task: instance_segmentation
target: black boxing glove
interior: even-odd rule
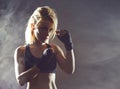
[[[69,32],[66,30],[61,30],[57,32],[57,35],[58,39],[64,43],[66,50],[68,50],[68,51],[72,49],[73,49],[73,45],[71,37],[70,32]]]
[[[51,59],[53,55],[53,52],[51,48],[48,48],[44,50],[43,53],[42,57],[40,59],[37,64],[37,66],[40,70],[42,72],[46,72],[53,69],[54,67],[54,61]]]

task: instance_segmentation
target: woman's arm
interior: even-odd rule
[[[61,48],[57,46],[56,46],[55,50],[56,48],[56,54],[58,61],[58,63],[62,69],[66,72],[71,74],[74,73],[75,67],[75,60],[73,48],[72,38],[71,37],[70,32],[69,32],[66,30],[59,30],[55,33],[57,33],[57,36],[60,41],[64,44],[66,51],[66,52],[65,56]]]
[[[69,51],[66,50],[66,51],[65,55],[62,50],[59,46],[56,46],[55,50],[56,48],[56,54],[57,60],[59,65],[62,70],[69,74],[73,74],[75,70],[75,60],[74,53],[73,49]]]
[[[25,70],[24,59],[25,61],[24,56],[24,49],[26,48],[22,47],[18,47],[15,51],[14,56],[15,70],[15,72],[16,78],[18,83],[22,86],[26,83],[32,79],[38,74],[39,70],[36,66],[35,66],[31,68],[26,71]]]

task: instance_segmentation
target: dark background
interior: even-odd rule
[[[68,29],[71,33],[74,44],[74,48],[76,61],[76,70],[74,74],[72,75],[68,75],[63,72],[62,72],[58,67],[56,83],[57,82],[58,89],[120,89],[120,34],[120,1],[118,0],[0,0],[0,89],[25,89],[25,85],[24,87],[20,87],[16,82],[14,70],[14,58],[13,60],[14,51],[19,45],[23,45],[24,43],[24,34],[28,18],[37,7],[47,5],[55,9],[58,15],[59,21],[58,29],[59,28]],[[61,43],[56,39],[53,41],[64,49],[62,43]]]

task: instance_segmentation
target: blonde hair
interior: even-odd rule
[[[44,20],[48,20],[52,22],[53,22],[54,25],[52,31],[51,30],[49,37],[50,35],[50,39],[53,39],[55,36],[56,31],[58,23],[58,19],[54,9],[53,9],[48,6],[44,6],[42,7],[38,7],[33,13],[30,17],[28,21],[28,22],[25,33],[25,38],[26,44],[28,44],[32,43],[36,41],[36,37],[35,39],[33,28],[30,26],[34,25],[35,28],[41,20],[42,18],[42,20],[46,19]]]

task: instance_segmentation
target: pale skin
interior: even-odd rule
[[[14,55],[15,65],[15,70],[16,78],[19,84],[22,86],[27,83],[27,89],[57,89],[55,82],[56,74],[54,73],[41,73],[38,67],[37,66],[33,66],[33,67],[27,70],[25,70],[24,58],[26,57],[24,57],[25,51],[25,46],[21,46],[17,48]],[[33,56],[40,58],[42,55],[43,50],[46,48],[46,43],[48,43],[49,44],[48,42],[49,38],[49,32],[51,29],[53,25],[54,24],[47,20],[43,20],[40,22],[39,29],[34,29],[34,33],[36,38],[36,42],[35,42],[32,44],[30,44],[30,50]],[[75,62],[74,53],[73,49],[69,51],[66,50],[66,53],[64,54],[61,48],[58,46],[54,44],[50,44],[54,52],[56,56],[59,67],[65,72],[69,74],[73,74],[75,69]],[[60,30],[62,31],[57,31],[56,33],[61,36],[65,34],[64,30]],[[44,27],[48,28],[46,29],[48,30],[42,30],[40,29]]]

